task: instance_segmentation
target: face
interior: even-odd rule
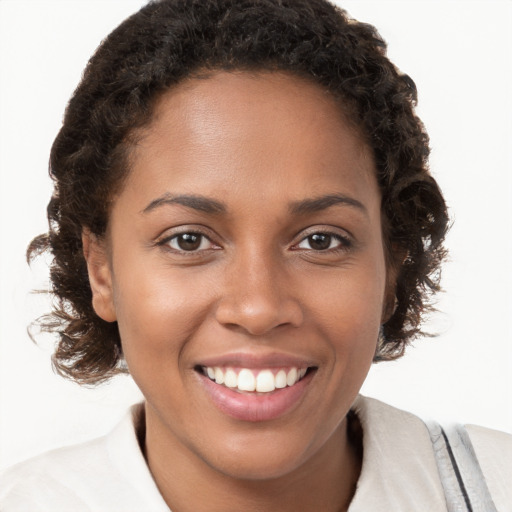
[[[344,419],[368,372],[375,350],[386,291],[386,268],[381,230],[380,197],[371,153],[345,119],[337,103],[321,87],[283,73],[218,73],[206,79],[192,79],[172,89],[158,101],[152,124],[145,129],[131,156],[132,168],[121,193],[114,200],[105,244],[95,242],[96,264],[88,257],[96,312],[108,321],[118,320],[125,358],[131,373],[146,398],[147,435],[224,474],[256,479],[278,477],[328,455],[331,441],[344,429]]]

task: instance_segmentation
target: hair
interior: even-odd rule
[[[387,321],[382,325],[375,361],[395,359],[403,354],[407,343],[422,334],[420,326],[423,316],[431,310],[434,293],[440,290],[440,265],[446,254],[443,244],[449,221],[446,206],[438,185],[428,170],[429,139],[414,110],[417,100],[416,86],[409,76],[400,72],[386,57],[386,44],[373,26],[351,19],[346,12],[325,0],[153,0],[121,24],[102,42],[88,63],[81,80],[66,108],[63,124],[52,146],[49,170],[55,188],[48,206],[49,232],[34,239],[26,252],[29,261],[47,250],[53,255],[49,276],[55,301],[52,312],[37,321],[43,330],[57,333],[59,337],[52,360],[55,371],[82,384],[95,384],[126,370],[117,322],[109,323],[97,316],[92,307],[92,294],[82,247],[82,232],[85,228],[98,237],[105,236],[112,199],[119,192],[130,169],[129,152],[135,131],[149,124],[157,98],[182,80],[207,71],[279,71],[311,80],[334,94],[373,152],[382,199],[383,233],[389,267],[394,269],[396,284]]]

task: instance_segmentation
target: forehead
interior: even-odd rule
[[[285,191],[291,200],[332,192],[350,193],[364,196],[368,191],[378,195],[371,151],[363,141],[355,127],[347,121],[339,102],[325,89],[307,80],[284,73],[218,72],[207,77],[190,79],[169,90],[157,102],[151,123],[144,129],[132,154],[132,169],[129,180],[140,193],[147,193],[148,198],[166,192],[196,193],[206,193],[235,199],[242,188],[251,190],[250,199],[268,200],[277,190]]]

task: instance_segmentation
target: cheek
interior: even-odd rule
[[[160,364],[179,366],[179,357],[186,342],[197,329],[205,315],[210,300],[206,287],[202,292],[197,290],[198,279],[190,279],[183,273],[172,272],[168,269],[160,269],[146,265],[142,272],[130,272],[130,276],[122,276],[122,269],[114,280],[114,299],[123,350],[132,374],[137,368],[154,367]]]
[[[347,343],[351,343],[351,339],[364,339],[370,334],[378,331],[381,321],[386,279],[384,266],[378,262],[372,265],[361,265],[346,269],[336,275],[316,275],[312,283],[309,303],[312,309],[311,316],[319,320],[319,325],[323,325],[328,329],[352,334],[351,338],[342,337]]]
[[[384,258],[374,260],[369,264],[349,268],[335,276],[315,276],[313,290],[308,303],[310,307],[308,315],[323,340],[328,340],[330,354],[327,363],[333,372],[347,384],[350,379],[357,388],[364,379],[372,363],[376,348],[381,323],[386,281]]]
[[[325,396],[324,411],[337,411],[331,418],[333,429],[338,420],[345,414],[353,399],[359,392],[367,376],[373,361],[377,345],[380,323],[380,317],[381,301],[372,295],[348,294],[336,303],[332,300],[329,312],[330,316],[325,318],[319,325],[322,330],[320,337],[328,342],[328,349],[325,353],[324,368],[322,375],[325,385]]]

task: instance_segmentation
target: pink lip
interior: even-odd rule
[[[279,354],[275,353],[256,355],[258,354],[236,353],[208,358],[200,361],[197,366],[210,367],[238,367],[254,369],[261,368],[259,369],[272,368],[291,367],[304,368],[312,366],[318,366],[313,361],[285,354]]]
[[[207,393],[217,408],[225,414],[233,418],[244,421],[255,422],[267,421],[278,418],[298,404],[305,393],[313,375],[310,373],[294,385],[268,393],[241,393],[233,390],[222,385],[217,384],[204,375],[197,373]]]

